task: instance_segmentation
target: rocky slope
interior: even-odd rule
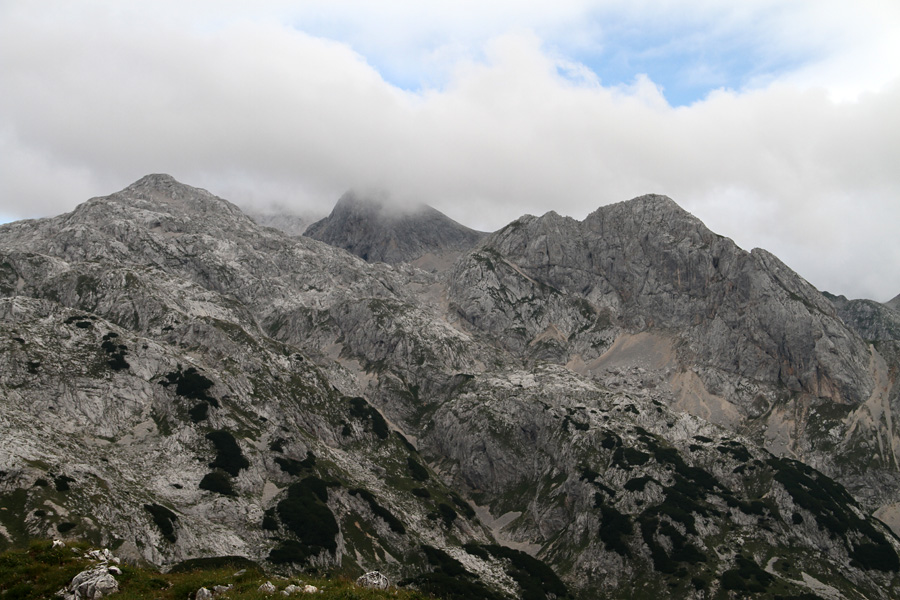
[[[672,407],[746,434],[776,454],[791,456],[821,469],[849,485],[872,510],[893,502],[898,496],[897,428],[892,420],[900,405],[895,363],[890,352],[881,353],[845,324],[830,301],[768,252],[759,249],[747,252],[712,232],[666,197],[648,196],[600,208],[581,222],[550,213],[541,217],[523,217],[494,234],[456,264],[449,286],[449,302],[467,328],[483,332],[528,362],[551,361],[603,382],[619,367],[638,365],[658,375],[672,395]]]
[[[889,504],[893,472],[894,359],[869,346],[843,325],[829,302],[768,253],[742,251],[664,198],[651,197],[600,209],[581,223],[551,214],[518,220],[465,253],[450,272],[432,273],[407,265],[370,264],[327,245],[260,227],[225,200],[157,174],[59,217],[0,226],[0,363],[0,544],[20,543],[31,536],[72,535],[115,546],[118,555],[165,566],[202,556],[241,555],[283,569],[315,568],[355,575],[369,568],[457,598],[649,597],[706,598],[738,595],[890,598],[900,590],[900,542],[870,511]],[[868,441],[868,454],[820,464],[857,494],[801,462],[858,448]]]
[[[242,209],[253,221],[260,225],[273,228],[283,232],[291,236],[301,236],[310,224],[316,220],[308,217],[279,212],[264,212],[257,210]]]
[[[424,204],[406,208],[390,206],[377,197],[349,192],[340,198],[329,216],[309,226],[304,235],[347,250],[369,262],[383,262],[393,264],[409,262],[430,270],[440,270],[450,265],[460,253],[473,247],[485,234],[469,229],[436,210]]]

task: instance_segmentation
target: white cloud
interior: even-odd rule
[[[637,23],[641,13],[629,3],[570,2],[551,14],[537,5],[474,3],[459,13],[455,3],[377,3],[290,3],[248,4],[194,3],[145,6],[138,3],[57,3],[36,11],[34,3],[0,3],[0,214],[22,217],[59,213],[94,195],[111,192],[150,172],[165,172],[233,200],[327,210],[348,187],[382,187],[400,198],[425,200],[470,226],[493,230],[524,213],[555,211],[580,218],[598,206],[649,192],[667,193],[717,231],[748,247],[767,247],[822,289],[886,300],[900,291],[900,245],[890,227],[900,218],[900,176],[894,164],[900,147],[900,71],[896,55],[868,71],[849,66],[895,45],[889,26],[900,22],[893,8],[880,17],[869,5],[859,14],[829,3],[840,17],[821,14],[815,2],[792,3],[780,18],[774,2],[742,4],[693,3],[709,22],[708,39],[722,40],[748,23],[745,37],[762,30],[771,55],[808,52],[832,39],[835,47],[798,70],[754,79],[745,89],[717,91],[688,107],[672,108],[652,77],[638,73],[623,84],[608,85],[566,52],[573,47],[603,46],[603,19],[616,12],[619,23]],[[386,66],[424,83],[420,91],[406,91],[388,83],[379,69]],[[664,3],[652,27],[686,11],[685,3]],[[329,27],[347,38],[336,41],[302,31],[312,21],[319,33]],[[434,76],[415,75],[422,65],[437,66]],[[863,25],[873,22],[873,40],[862,39]],[[558,37],[568,26],[571,42]],[[700,78],[705,65],[692,66]]]

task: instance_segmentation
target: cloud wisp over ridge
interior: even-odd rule
[[[900,220],[900,174],[894,165],[900,149],[900,50],[889,34],[900,22],[900,12],[888,2],[864,2],[852,13],[840,3],[736,3],[729,9],[716,2],[630,3],[563,2],[552,11],[494,3],[488,8],[462,3],[377,3],[261,3],[192,3],[187,9],[177,4],[50,3],[51,10],[16,1],[0,5],[0,211],[13,218],[56,215],[89,197],[118,189],[149,172],[167,172],[240,203],[326,212],[346,188],[383,188],[400,201],[425,201],[470,227],[493,230],[522,214],[554,211],[580,218],[599,206],[649,192],[664,193],[745,248],[760,246],[773,251],[815,285],[837,293],[886,300],[900,292],[900,246],[892,226]]]

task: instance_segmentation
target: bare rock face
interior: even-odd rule
[[[889,308],[896,311],[900,311],[900,295],[898,295],[893,298],[884,304]]]
[[[849,327],[858,332],[863,339],[872,342],[900,341],[900,312],[889,303],[882,304],[871,300],[862,299],[848,300],[845,296],[825,295],[834,304],[840,317]]]
[[[441,264],[474,246],[485,234],[464,227],[438,211],[425,205],[404,208],[391,206],[376,197],[363,196],[355,192],[347,192],[338,202],[329,216],[309,226],[304,235],[349,251],[369,262],[383,262],[393,264],[419,261],[430,264]]]
[[[748,253],[712,232],[666,197],[649,196],[596,210],[581,223],[552,213],[540,218],[526,217],[499,231],[457,265],[450,298],[464,318],[482,329],[491,329],[496,319],[508,338],[507,344],[521,350],[537,345],[548,330],[559,340],[590,338],[594,353],[582,358],[591,359],[608,349],[617,332],[658,331],[677,339],[679,362],[703,370],[711,370],[734,380],[728,395],[747,411],[756,399],[753,393],[740,394],[739,383],[761,382],[854,405],[869,395],[872,385],[867,369],[868,351],[864,343],[843,327],[832,306],[824,297],[772,255],[759,249]],[[571,359],[571,352],[560,352],[561,359]]]
[[[757,249],[748,253],[712,231],[665,196],[647,196],[600,208],[581,222],[550,213],[541,217],[524,216],[492,235],[458,261],[449,283],[450,304],[468,330],[482,332],[527,361],[552,361],[602,381],[624,365],[652,369],[671,392],[673,406],[738,431],[748,432],[775,453],[801,458],[854,487],[872,510],[896,496],[899,488],[892,440],[900,439],[893,422],[872,415],[896,414],[899,395],[895,376],[885,376],[882,352],[892,361],[890,349],[873,349],[852,329],[847,327],[830,301],[770,253]],[[874,453],[879,475],[874,475],[872,461],[863,466],[855,458],[834,460],[835,451],[842,457]]]
[[[703,598],[754,593],[798,597],[828,589],[845,597],[892,598],[900,591],[900,543],[871,510],[893,523],[898,488],[895,427],[898,355],[890,340],[869,346],[840,320],[833,304],[765,251],[745,252],[707,229],[665,197],[646,197],[600,209],[581,222],[551,214],[520,219],[463,253],[452,271],[435,274],[408,264],[370,263],[308,237],[294,238],[254,222],[227,201],[156,174],[59,217],[0,225],[0,502],[0,547],[60,534],[117,544],[117,555],[166,567],[214,556],[256,561],[286,573],[308,568],[362,574],[373,570],[432,592],[463,598],[524,597]],[[398,237],[432,249],[425,233]]]
[[[105,564],[92,569],[84,571],[75,576],[70,584],[58,596],[66,600],[96,600],[119,591],[118,582],[109,572]]]
[[[390,583],[387,577],[383,574],[377,571],[372,571],[364,574],[357,578],[356,583],[357,586],[373,589],[385,590],[390,587]]]

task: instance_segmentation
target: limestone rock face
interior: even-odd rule
[[[830,302],[771,254],[761,250],[746,253],[729,240],[716,235],[666,197],[646,196],[624,203],[602,207],[580,222],[551,213],[540,218],[524,217],[495,234],[457,265],[449,298],[466,320],[483,330],[503,330],[509,345],[521,351],[547,341],[547,332],[554,332],[548,342],[596,348],[584,358],[591,359],[605,351],[618,332],[659,331],[678,340],[678,362],[734,380],[728,395],[748,410],[756,398],[755,392],[740,393],[739,383],[762,382],[855,405],[871,394],[872,384],[867,368],[868,350],[862,341],[844,328]],[[557,353],[564,362],[574,354],[567,346]]]
[[[893,298],[884,304],[889,308],[896,311],[900,311],[900,295],[898,295]]]
[[[836,307],[838,315],[849,327],[858,332],[863,339],[872,342],[879,342],[900,340],[900,312],[890,302],[883,304],[871,300],[861,299],[849,300],[843,296],[826,295]]]
[[[92,569],[78,573],[60,597],[69,600],[96,600],[119,591],[118,582],[108,571],[107,566],[99,566]]]
[[[387,590],[390,586],[390,583],[387,577],[378,571],[372,571],[364,574],[357,578],[356,583],[357,586],[373,589]]]
[[[0,546],[62,535],[115,543],[117,555],[166,567],[214,556],[254,560],[282,573],[310,568],[360,574],[374,570],[437,593],[451,580],[464,597],[611,597],[708,598],[761,586],[769,595],[798,596],[830,588],[847,597],[892,598],[900,591],[900,542],[871,511],[893,524],[897,502],[897,348],[891,340],[869,345],[839,318],[834,304],[765,251],[744,252],[663,197],[646,197],[600,209],[581,222],[551,214],[520,219],[463,251],[452,270],[430,272],[398,257],[398,264],[370,263],[326,244],[259,226],[227,201],[159,174],[58,217],[0,225],[0,506]]]
[[[701,222],[664,196],[647,196],[600,208],[580,222],[550,212],[542,217],[525,216],[493,234],[457,262],[449,284],[449,303],[468,331],[479,331],[529,362],[551,361],[603,382],[619,367],[637,366],[654,371],[672,395],[672,406],[749,435],[777,454],[800,458],[840,479],[862,494],[871,510],[893,499],[899,492],[894,448],[899,433],[893,422],[873,415],[895,414],[900,395],[895,375],[885,377],[881,360],[894,361],[890,348],[870,348],[863,337],[845,325],[832,302],[771,254],[759,249],[747,252],[707,229]],[[853,458],[875,452],[879,475]],[[889,317],[880,317],[881,337],[895,338]],[[886,440],[874,450],[872,439]],[[893,312],[878,304],[881,315]]]
[[[406,208],[391,207],[376,196],[364,196],[355,192],[347,192],[338,202],[329,216],[309,226],[304,235],[347,250],[369,262],[383,262],[393,264],[418,261],[437,263],[443,258],[453,257],[475,245],[485,234],[469,229],[429,206],[423,205]]]

